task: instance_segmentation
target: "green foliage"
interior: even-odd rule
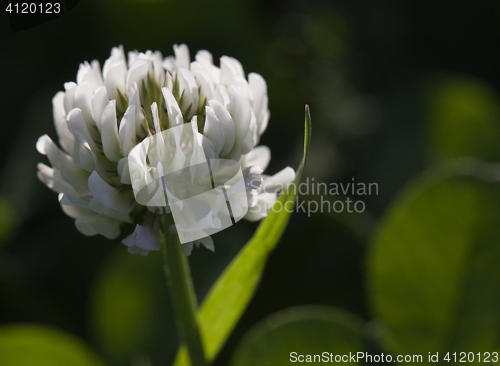
[[[428,102],[427,119],[430,145],[432,153],[438,158],[453,158],[465,156],[470,156],[490,161],[500,161],[500,97],[496,91],[482,81],[468,77],[448,77],[440,79],[434,83],[428,96]]]
[[[257,324],[244,339],[236,352],[232,362],[232,366],[280,366],[291,363],[291,352],[297,352],[292,356],[303,355],[322,355],[324,351],[334,355],[348,355],[363,350],[362,321],[347,312],[332,308],[312,306],[287,309],[275,314]]]
[[[500,273],[497,268],[500,258],[500,248],[498,241],[500,234],[500,184],[498,180],[497,167],[467,159],[433,171],[411,184],[393,204],[380,226],[369,257],[369,288],[374,312],[387,331],[383,338],[383,345],[394,354],[426,354],[430,352],[465,352],[494,351],[500,347],[500,312]]]
[[[306,162],[309,148],[311,129],[311,120],[308,105],[306,108],[304,152],[302,161],[297,171],[295,181],[281,195],[266,219],[262,221],[254,235],[237,256],[224,271],[209,292],[199,311],[199,322],[205,350],[208,359],[213,361],[248,305],[256,289],[261,277],[267,257],[271,251],[276,245],[284,232],[290,216],[290,205],[287,206],[288,210],[280,209],[288,202],[294,203],[297,191],[296,187],[300,181]],[[180,366],[189,364],[186,349],[182,346],[175,364]]]
[[[163,354],[169,353],[164,339],[175,340],[175,326],[167,326],[173,322],[166,319],[170,314],[165,280],[162,268],[163,264],[160,253],[150,253],[145,257],[130,254],[119,246],[108,261],[99,277],[92,294],[91,301],[91,318],[93,331],[100,345],[108,356],[115,362],[129,364],[131,358],[139,357],[144,354],[152,354],[152,349],[156,344],[154,337],[160,335],[165,338],[160,340]],[[172,353],[176,342],[168,342]]]
[[[70,335],[54,329],[42,326],[22,325],[16,325],[14,326],[5,326],[0,328],[0,365],[5,366],[76,366],[99,366],[103,365],[100,359],[88,349],[84,343]]]

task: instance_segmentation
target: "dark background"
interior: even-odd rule
[[[269,170],[272,174],[287,165],[298,167],[302,151],[304,104],[310,104],[313,121],[313,136],[306,176],[322,182],[377,182],[380,194],[363,198],[368,208],[364,214],[294,214],[286,233],[270,257],[259,289],[215,364],[226,365],[243,334],[263,317],[293,305],[322,304],[344,308],[369,321],[371,317],[366,298],[365,253],[375,224],[393,198],[409,180],[438,160],[456,155],[452,148],[436,146],[433,123],[441,111],[435,101],[448,100],[447,91],[459,89],[480,103],[484,94],[496,105],[500,83],[500,3],[496,1],[395,1],[384,0],[318,1],[199,0],[187,1],[82,0],[76,7],[57,20],[13,34],[5,13],[0,14],[0,161],[1,165],[0,324],[32,322],[52,325],[82,338],[115,364],[130,364],[130,359],[149,353],[155,365],[172,359],[176,346],[175,329],[163,288],[161,269],[149,269],[151,263],[159,263],[159,254],[131,258],[122,244],[99,237],[86,238],[75,230],[72,220],[62,213],[55,194],[36,179],[36,163],[47,159],[36,152],[35,143],[41,134],[56,136],[52,121],[52,98],[65,82],[75,80],[79,63],[98,59],[102,66],[112,47],[122,44],[126,50],[160,50],[164,56],[172,54],[173,43],[187,43],[193,56],[198,49],[210,50],[216,59],[227,54],[240,60],[246,72],[259,72],[267,80],[271,121],[261,143],[270,146],[273,156]],[[198,298],[202,298],[219,273],[250,237],[257,224],[243,223],[214,236],[216,253],[195,249],[190,259]],[[114,340],[121,328],[135,331],[131,339]],[[498,161],[499,152],[485,151],[481,158]],[[136,292],[145,276],[150,286]],[[450,141],[461,133],[451,128]],[[111,321],[104,314],[111,314],[117,318]]]

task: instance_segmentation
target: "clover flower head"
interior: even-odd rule
[[[230,159],[240,163],[245,182],[249,209],[244,218],[256,222],[267,216],[280,190],[294,180],[295,172],[289,166],[273,176],[263,175],[271,159],[270,148],[257,145],[269,122],[267,86],[261,75],[251,72],[247,78],[239,61],[226,55],[220,58],[220,66],[214,65],[212,55],[207,51],[199,51],[192,62],[187,45],[174,45],[174,56],[163,57],[159,51],[129,52],[126,57],[122,46],[113,48],[101,71],[100,64],[97,60],[80,64],[75,82],[64,83],[64,90],[57,93],[52,100],[53,114],[59,145],[46,135],[41,136],[37,143],[37,151],[47,156],[51,166],[38,163],[38,178],[59,195],[59,202],[64,212],[75,220],[75,225],[80,232],[89,236],[100,234],[110,239],[121,237],[130,252],[145,255],[151,250],[159,250],[160,230],[159,216],[169,207],[145,206],[136,201],[132,185],[145,177],[145,162],[132,161],[131,151],[147,138],[173,127],[190,123],[193,128],[193,133],[210,152],[212,158]],[[182,245],[187,254],[193,247],[201,244],[213,251],[214,247],[211,237],[207,237]]]

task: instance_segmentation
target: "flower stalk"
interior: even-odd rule
[[[181,339],[187,347],[192,366],[208,366],[209,364],[206,359],[201,338],[197,317],[197,303],[188,262],[187,258],[182,251],[181,245],[177,233],[170,233],[169,229],[174,223],[172,214],[162,214],[162,232],[161,247],[164,263],[164,269],[171,299],[176,318],[178,329]]]

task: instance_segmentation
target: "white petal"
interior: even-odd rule
[[[86,196],[83,198],[78,197],[71,193],[67,192],[66,193],[62,194],[64,193],[59,194],[59,203],[62,205],[71,206],[75,206],[80,207],[89,208],[89,199],[87,199],[91,196]]]
[[[118,161],[117,170],[120,177],[120,181],[124,184],[132,184],[131,179],[128,162],[130,157],[130,154],[129,157],[125,157],[121,159]]]
[[[63,179],[77,192],[82,193],[82,194],[88,192],[87,181],[89,174],[75,164],[70,156],[61,151],[47,135],[42,135],[37,142],[36,147],[39,152],[47,156],[52,166],[60,171]]]
[[[170,89],[164,87],[162,90],[166,106],[169,119],[169,127],[171,128],[183,124],[183,116],[178,104],[172,93]]]
[[[222,157],[226,156],[232,149],[234,145],[235,135],[235,128],[233,120],[230,114],[224,106],[219,102],[215,100],[209,101],[209,105],[213,110],[224,132],[224,145],[219,154]]]
[[[88,172],[92,172],[95,168],[95,154],[91,150],[87,143],[82,143],[77,139],[75,142],[75,148],[72,156],[75,164]]]
[[[93,226],[94,220],[95,222],[95,217],[93,216],[98,216],[97,213],[96,215],[90,216],[84,216],[80,217],[75,220],[75,225],[78,230],[81,233],[86,236],[93,236],[98,234],[98,233]],[[62,206],[64,211],[65,206]]]
[[[68,82],[64,84],[65,91],[64,100],[64,109],[65,107],[66,114],[73,109],[74,93],[76,89],[77,85],[76,83],[72,82]]]
[[[106,157],[113,162],[117,162],[123,157],[121,153],[119,141],[119,137],[117,124],[116,111],[116,100],[111,100],[107,105],[104,110],[102,114],[102,119],[101,134],[103,150]]]
[[[160,241],[159,232],[153,228],[146,226],[136,225],[136,243],[135,245],[144,250],[156,250],[156,251],[160,250]]]
[[[108,239],[112,240],[117,238],[120,234],[120,228],[121,222],[106,216],[99,215],[92,224],[93,229],[99,234],[102,235]]]
[[[214,85],[209,74],[205,69],[196,67],[197,66],[192,65],[197,63],[195,62],[191,64],[191,68],[193,71],[193,66],[196,71],[194,73],[197,85],[199,85],[199,100],[198,109],[200,110],[209,100],[213,99],[213,95],[215,91]]]
[[[90,176],[88,180],[88,186],[90,191],[95,199],[102,204],[117,211],[126,213],[130,212],[132,208],[131,204],[133,203],[133,194],[130,192],[121,192],[108,184],[94,171]]]
[[[290,167],[287,167],[272,176],[265,177],[259,191],[264,192],[273,193],[271,192],[276,192],[285,188],[295,179],[295,173],[294,169]]]
[[[198,86],[194,77],[192,73],[186,68],[179,68],[177,75],[177,79],[179,87],[179,95],[181,95],[179,103],[181,109],[184,117],[187,120],[191,120],[191,117],[196,114],[198,106],[198,101],[199,97],[198,92]]]
[[[166,87],[171,90],[173,90],[173,81],[171,73],[168,71],[166,71],[166,78],[165,80],[164,87]]]
[[[129,51],[128,54],[128,67],[130,68],[137,59],[139,54],[140,53],[136,50],[132,51]]]
[[[126,64],[126,60],[124,50],[122,45],[118,46],[120,47],[113,47],[110,54],[110,57],[105,61],[102,72],[104,79],[105,79],[108,74],[113,63],[118,63],[122,62],[125,63],[125,68],[127,67]]]
[[[166,70],[171,73],[175,70],[176,66],[175,67],[176,61],[174,56],[169,56],[165,58],[164,59],[162,63],[162,67]]]
[[[247,194],[248,206],[249,208],[254,207],[257,205],[258,201],[258,193],[257,191],[252,189],[253,190],[247,190]]]
[[[160,207],[158,208],[164,207],[167,205],[167,201],[164,193],[162,189],[158,189],[153,196],[147,203],[146,201],[146,206],[148,206],[148,208],[154,207],[155,208]]]
[[[49,167],[42,163],[38,163],[37,168],[38,168],[37,175],[40,181],[46,185],[49,188],[57,193],[61,193],[70,192],[76,194],[76,192],[73,187],[72,187],[59,175],[55,169]]]
[[[224,85],[230,85],[233,81],[233,77],[239,76],[245,78],[244,70],[240,62],[236,58],[226,56],[222,56],[220,60],[221,69],[220,74],[220,83]]]
[[[110,208],[105,206],[98,201],[94,198],[93,197],[87,205],[87,207],[91,209],[95,212],[100,214],[104,216],[110,217],[121,222],[132,223],[132,220],[128,214]]]
[[[142,88],[143,82],[147,81],[147,76],[149,68],[149,64],[147,61],[138,58],[131,66],[127,73],[126,81],[126,85],[127,89],[135,83],[137,83],[138,88]]]
[[[151,58],[153,63],[154,75],[154,76],[156,80],[160,86],[164,86],[163,85],[165,81],[166,73],[162,66],[162,61],[163,57],[160,51],[155,51],[152,56]]]
[[[243,95],[239,89],[233,86],[229,86],[228,93],[230,100],[230,106],[229,111],[233,119],[235,126],[235,140],[233,148],[229,154],[229,157],[238,161],[240,158],[242,153],[246,153],[250,151],[247,140],[247,135],[251,134],[250,137],[253,141],[252,120],[252,118],[255,118],[248,99]],[[253,126],[255,130],[256,125]]]
[[[77,84],[80,85],[87,82],[90,84],[92,90],[93,90],[102,85],[102,78],[100,72],[100,68],[99,64],[97,60],[92,62],[92,65],[87,62],[80,64],[79,69],[77,75]]]
[[[208,249],[212,251],[213,253],[215,250],[213,240],[210,236],[209,236],[202,238],[197,241],[200,243]]]
[[[213,99],[221,103],[225,108],[229,110],[230,104],[230,100],[227,91],[226,87],[223,85],[218,85],[215,90],[214,94]]]
[[[118,172],[122,178],[123,182],[125,179],[125,170],[128,170],[129,176],[134,192],[136,195],[153,180],[147,168],[146,161],[146,157],[149,147],[150,138],[147,138],[132,149],[128,157],[119,161],[118,166]]]
[[[267,216],[273,205],[277,201],[277,197],[275,193],[270,193],[264,192],[257,195],[257,204],[254,206],[249,208],[244,218],[249,221],[257,221]]]
[[[87,143],[90,149],[97,152],[98,150],[94,140],[91,136],[88,126],[85,121],[82,110],[76,108],[69,112],[68,117],[68,125],[69,129],[73,134],[79,141],[81,143]]]
[[[206,108],[206,116],[203,134],[207,137],[213,142],[215,151],[219,154],[224,146],[225,142],[225,136],[224,131],[219,121],[216,116],[214,111],[211,107],[207,106]]]
[[[156,134],[161,134],[161,128],[159,118],[157,103],[155,102],[153,102],[151,106],[152,115],[153,119],[154,126],[155,128]]]
[[[91,154],[95,164],[94,170],[104,179],[111,184],[118,184],[119,179],[116,175],[116,163],[109,160],[104,155],[100,153],[96,153],[92,152]]]
[[[92,119],[91,106],[91,102],[93,95],[93,90],[89,82],[83,82],[85,83],[78,84],[75,90],[73,104],[73,108],[77,108],[81,109],[84,114],[85,119]]]
[[[134,245],[133,245],[128,248],[128,252],[131,254],[139,254],[141,251],[141,255],[142,253],[140,248]],[[127,245],[128,242],[123,241],[123,243]],[[131,238],[131,240],[136,240],[133,238]],[[126,238],[127,240],[130,236]]]
[[[179,68],[189,68],[190,60],[190,56],[188,47],[184,44],[178,45],[176,44],[173,46],[176,60],[176,67]]]
[[[94,75],[93,75],[96,81],[96,88],[103,85],[103,82],[101,69],[100,64],[98,60],[93,60],[91,63],[91,67],[93,71]]]
[[[256,116],[259,136],[263,134],[267,126],[269,118],[268,102],[267,85],[263,77],[256,73],[250,73],[248,77],[249,81],[249,85],[253,95],[253,100],[252,107]]]
[[[127,156],[132,148],[137,144],[136,137],[136,110],[135,105],[130,105],[127,109],[121,121],[119,129],[119,138],[121,149],[122,155]]]
[[[202,66],[208,70],[210,70],[213,65],[213,58],[210,52],[206,50],[202,50],[198,51],[195,57],[196,62],[200,63]]]
[[[88,82],[83,83],[78,85],[75,90],[73,107],[80,109],[88,131],[93,140],[98,141],[99,139],[99,132],[96,128],[96,124],[92,117],[92,108],[91,106],[93,94],[93,90]],[[95,149],[92,147],[93,151]]]
[[[67,153],[71,155],[74,149],[74,136],[69,130],[66,118],[66,113],[64,105],[65,92],[58,92],[52,100],[53,110],[53,115],[55,127],[59,138],[60,145]]]
[[[145,255],[151,250],[160,250],[160,237],[159,230],[156,226],[152,227],[148,225],[136,225],[135,231],[122,241],[122,243],[129,247],[129,252],[135,254],[141,252],[141,255]]]
[[[243,171],[245,185],[247,192],[252,190],[256,191],[262,184],[263,180],[262,175],[263,170],[260,167],[256,166],[252,166],[247,168]]]
[[[119,99],[119,92],[124,95],[126,91],[126,86],[127,66],[125,60],[121,57],[111,56],[105,63],[103,68],[104,84],[106,87],[110,99]]]
[[[220,68],[216,66],[215,65],[212,69],[212,74],[211,72],[212,79],[216,85],[220,83]]]
[[[195,57],[197,63],[199,63],[206,69],[210,76],[212,81],[217,84],[219,83],[220,77],[220,69],[213,64],[213,58],[210,52],[209,52],[205,50],[201,50],[199,51],[198,51]]]
[[[271,158],[271,154],[270,149],[266,146],[262,145],[254,148],[248,153],[242,157],[241,165],[243,170],[244,169],[251,166],[259,166],[262,170],[266,170]]]
[[[155,76],[154,63],[154,55],[152,51],[149,50],[144,53],[139,53],[138,59],[140,59],[146,61],[148,65],[148,70],[147,74],[151,77],[154,78]],[[147,78],[143,80],[147,81]]]
[[[101,124],[102,116],[103,112],[107,105],[109,101],[108,93],[105,86],[102,86],[95,90],[92,100],[92,116],[100,133],[101,131]]]
[[[135,106],[135,129],[136,137],[144,138],[148,129],[147,124],[144,116],[142,111],[142,107],[140,99],[140,94],[139,89],[137,83],[134,82],[128,89],[127,91],[129,107],[133,105]]]
[[[87,208],[73,205],[67,205],[62,202],[60,202],[61,206],[62,209],[65,214],[74,219],[82,218],[87,217],[97,216],[97,214],[93,211]]]
[[[69,216],[76,219],[75,221],[75,225],[82,234],[89,236],[100,234],[109,239],[116,239],[120,233],[120,226],[122,222],[107,216],[99,214],[87,208],[64,204],[61,200],[61,206],[64,212]]]
[[[251,112],[251,118],[248,132],[242,145],[241,151],[242,155],[247,153],[256,146],[257,143],[259,138],[257,131],[257,127],[255,114],[254,113],[252,109]]]
[[[187,242],[189,243],[182,244],[181,247],[182,250],[185,255],[188,256],[191,254],[193,247],[193,242]]]
[[[244,77],[236,76],[234,76],[231,84],[238,88],[249,101],[252,106],[253,104],[253,93],[247,81]]]

